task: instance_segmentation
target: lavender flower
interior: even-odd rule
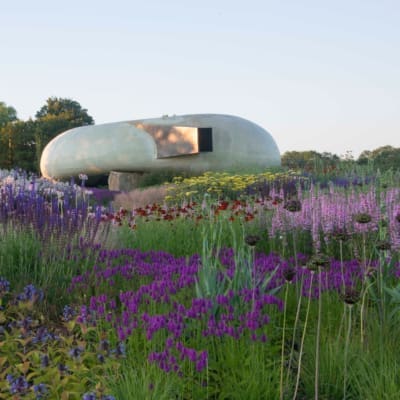
[[[81,346],[77,346],[79,347],[72,348],[69,352],[70,357],[76,360],[78,360],[83,352],[84,352],[84,350]]]
[[[10,390],[11,394],[23,394],[27,392],[29,390],[30,386],[29,384],[23,376],[16,377],[12,376],[14,375],[8,374],[6,378],[10,386]]]
[[[36,400],[40,400],[44,399],[47,395],[48,393],[48,389],[46,385],[42,383],[38,384],[33,386],[34,392],[36,396]]]
[[[126,347],[124,342],[119,342],[116,347],[113,351],[117,357],[126,357]]]
[[[88,392],[83,395],[82,400],[96,400],[97,398],[96,394],[93,392]]]
[[[45,368],[49,366],[49,356],[46,354],[45,354],[40,357],[41,365],[42,368]]]
[[[32,343],[37,344],[35,343],[40,343],[44,344],[48,342],[49,341],[58,339],[56,338],[58,337],[51,332],[49,332],[47,328],[43,326],[41,326],[36,332],[33,338],[32,339]]]
[[[9,292],[10,288],[10,284],[9,281],[2,277],[0,277],[0,297],[1,297],[5,294]]]
[[[73,318],[76,314],[76,312],[71,306],[67,305],[65,307],[64,305],[62,317],[65,322],[72,320]]]
[[[37,289],[34,285],[30,284],[24,287],[22,294],[21,292],[17,297],[17,300],[23,302],[36,302],[38,299],[39,301],[43,300],[44,295],[42,290],[41,289]]]

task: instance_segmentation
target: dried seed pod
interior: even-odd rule
[[[284,205],[284,209],[285,209],[291,212],[297,212],[301,211],[301,202],[297,199],[290,199],[292,200],[288,200]]]
[[[296,272],[294,268],[293,267],[289,267],[283,270],[283,276],[287,282],[291,282],[295,276],[296,274]]]
[[[344,290],[344,291],[340,296],[343,301],[348,305],[353,305],[357,303],[360,299],[361,298],[361,294],[360,291],[354,288],[348,287],[347,286]]]
[[[312,256],[308,263],[307,264],[307,268],[311,271],[316,271],[320,269],[328,269],[330,265],[330,259],[327,255],[323,254],[315,254],[317,255]]]
[[[378,241],[376,245],[376,248],[381,251],[389,250],[391,249],[391,245],[389,241],[385,240],[380,240],[382,241]]]
[[[257,235],[247,235],[245,238],[245,243],[250,246],[253,247],[259,242],[261,238]]]
[[[357,213],[359,214],[355,214],[354,218],[357,223],[364,224],[371,222],[372,218],[370,214],[366,213]]]
[[[344,228],[337,228],[331,232],[329,236],[330,236],[331,239],[344,242],[350,239],[350,236]]]

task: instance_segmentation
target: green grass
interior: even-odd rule
[[[394,274],[398,253],[391,253],[392,259],[387,259],[388,253],[378,253],[375,247],[377,240],[385,232],[381,226],[379,231],[366,235],[356,235],[340,246],[332,242],[321,249],[326,255],[351,259],[356,253],[367,264],[371,258],[380,260],[378,272],[365,277],[361,290],[362,300],[351,306],[346,305],[337,293],[329,292],[323,294],[320,305],[316,299],[309,300],[300,295],[300,283],[288,285],[286,309],[285,339],[283,344],[283,314],[272,307],[269,311],[270,323],[262,329],[268,340],[264,343],[253,341],[246,335],[238,340],[227,337],[204,337],[202,322],[195,321],[181,338],[185,346],[209,352],[208,366],[199,374],[191,363],[182,361],[182,377],[173,372],[166,373],[148,360],[149,353],[162,350],[168,334],[166,330],[158,331],[150,341],[141,330],[134,331],[127,340],[127,357],[117,361],[121,367],[104,376],[107,386],[117,399],[224,399],[228,400],[255,399],[294,399],[296,376],[300,373],[296,400],[305,400],[317,398],[321,400],[400,399],[400,391],[398,339],[400,335],[400,286]],[[264,216],[247,223],[238,220],[231,222],[222,213],[216,220],[178,218],[171,221],[138,220],[135,231],[126,226],[116,228],[109,242],[116,248],[134,248],[143,251],[165,251],[176,256],[189,257],[198,253],[202,258],[202,268],[198,274],[197,286],[176,295],[173,300],[189,306],[193,297],[214,297],[233,288],[238,290],[251,287],[251,261],[255,254],[244,244],[246,235],[252,234],[261,237],[254,251],[267,253],[274,251],[288,259],[298,252],[315,254],[309,231],[289,231],[284,237],[271,239],[268,235],[270,220],[267,211]],[[62,323],[58,317],[64,305],[88,303],[91,295],[100,295],[107,289],[116,299],[121,291],[134,290],[151,281],[151,277],[135,276],[135,281],[117,277],[113,287],[97,286],[92,282],[84,289],[69,293],[67,289],[73,277],[91,270],[98,260],[98,253],[79,246],[69,255],[65,249],[71,238],[51,238],[44,244],[28,229],[11,229],[9,225],[7,230],[1,230],[0,253],[0,276],[8,279],[16,293],[30,282],[44,289],[46,297],[37,317],[38,322],[45,317],[50,319],[50,325],[59,327]],[[220,265],[214,253],[224,247],[233,247],[240,267],[232,280],[217,284]],[[94,361],[100,336],[108,332],[114,345],[117,340],[112,324],[103,321],[87,336],[73,339],[76,346],[81,341],[92,344]],[[169,305],[153,302],[148,297],[147,310],[152,316],[170,311]],[[16,330],[13,350],[16,354],[20,341]],[[94,376],[83,370],[82,377],[91,376],[91,384],[96,385]],[[316,364],[319,376],[317,397],[315,390]],[[284,378],[284,393],[280,393],[281,373]],[[318,333],[318,320],[319,304],[321,312],[321,327]],[[0,351],[0,368],[7,362]],[[285,293],[282,289],[277,295],[283,300]],[[6,315],[0,311],[0,325]],[[304,334],[304,347],[300,346]],[[317,334],[321,342],[317,347]],[[6,341],[0,342],[2,350]],[[125,262],[122,258],[113,262]],[[283,348],[283,364],[280,356]]]

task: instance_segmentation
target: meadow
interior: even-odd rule
[[[400,334],[400,174],[391,170],[381,173],[365,168],[349,168],[328,173],[308,175],[286,171],[271,171],[247,174],[207,173],[199,177],[177,178],[165,188],[166,195],[163,202],[143,204],[117,209],[108,192],[85,187],[85,175],[76,183],[52,183],[19,171],[0,171],[0,399],[103,399],[181,399],[272,400],[399,399],[400,393],[398,338]]]

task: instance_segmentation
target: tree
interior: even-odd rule
[[[35,148],[37,167],[38,170],[42,151],[47,143],[59,134],[67,130],[77,127],[94,124],[93,118],[88,114],[86,109],[83,109],[79,103],[73,100],[64,98],[50,97],[36,114],[34,139],[35,143]]]
[[[371,163],[375,169],[379,169],[382,171],[387,170],[391,168],[396,170],[400,168],[400,148],[395,148],[389,145],[385,145],[377,148],[371,151],[366,150],[362,152],[356,162],[361,165]]]
[[[79,103],[70,99],[52,97],[46,100],[46,104],[36,113],[36,120],[18,121],[16,112],[14,108],[8,106],[4,103],[0,101],[0,168],[22,168],[28,171],[39,172],[39,167],[41,155],[44,148],[49,141],[59,134],[69,129],[81,126],[93,124],[94,120]]]
[[[15,109],[11,106],[7,106],[5,102],[0,102],[0,168],[9,168],[11,160],[10,151],[10,147],[12,146],[11,135],[10,130],[12,127],[13,122],[17,121],[17,113]]]
[[[11,106],[7,106],[5,103],[0,101],[0,128],[6,125],[6,124],[17,120],[17,114],[16,110],[12,107]]]
[[[31,119],[27,121],[17,121],[7,124],[0,129],[0,168],[4,168],[9,169],[18,167],[28,171],[36,171],[35,143],[34,138],[34,123]]]
[[[73,100],[65,98],[50,97],[47,100],[45,105],[37,112],[35,116],[37,120],[41,121],[52,120],[54,119],[66,121],[71,128],[81,126],[94,124],[93,118],[88,114],[86,109],[83,109],[79,103]]]
[[[315,169],[316,162],[320,158],[320,154],[314,151],[288,151],[283,154],[281,158],[281,165],[292,169],[296,169],[307,170],[307,171]]]
[[[335,154],[327,152],[319,153],[310,149],[309,151],[289,151],[284,153],[281,158],[281,165],[292,169],[315,173],[321,173],[325,174],[330,173],[335,170],[340,160],[340,158]]]

